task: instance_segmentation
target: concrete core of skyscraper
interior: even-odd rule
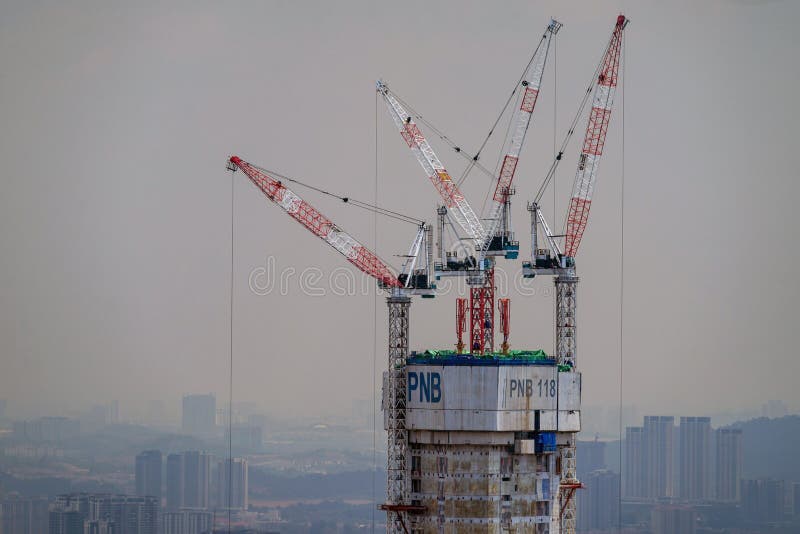
[[[569,369],[559,369],[554,360],[521,356],[477,357],[461,354],[454,356],[429,351],[409,356],[405,369],[407,389],[406,426],[408,433],[408,472],[397,475],[408,477],[411,504],[425,509],[408,515],[409,531],[424,533],[447,532],[503,532],[512,527],[517,532],[549,533],[553,516],[559,519],[559,486],[563,463],[558,450],[575,437],[580,428],[580,374]],[[384,409],[387,405],[387,389],[384,385]]]

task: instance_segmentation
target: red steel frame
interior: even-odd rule
[[[486,269],[483,284],[470,287],[470,352],[476,354],[484,354],[494,352],[494,268]]]
[[[456,330],[457,334],[457,342],[456,347],[459,354],[463,353],[465,346],[463,339],[463,335],[466,329],[467,302],[467,298],[457,298]]]

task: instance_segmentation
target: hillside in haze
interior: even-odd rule
[[[744,459],[743,474],[744,478],[759,478],[766,477],[787,480],[800,481],[800,459],[797,455],[797,449],[800,442],[800,416],[792,415],[779,418],[769,419],[764,417],[731,424],[730,428],[741,428],[743,432],[743,451]]]

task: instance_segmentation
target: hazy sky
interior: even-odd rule
[[[684,2],[190,2],[173,4],[137,2],[5,2],[0,10],[0,158],[0,394],[14,407],[66,407],[114,399],[134,408],[151,399],[177,400],[183,393],[212,391],[227,398],[231,183],[224,161],[231,154],[367,202],[375,199],[376,79],[380,77],[468,151],[480,145],[551,16],[563,21],[517,175],[514,215],[524,258],[529,254],[526,203],[540,183],[552,155],[554,111],[560,140],[608,38],[620,10],[632,20],[626,32],[625,93],[625,283],[623,402],[650,411],[691,414],[738,409],[776,398],[798,406],[797,223],[794,211],[800,189],[795,155],[800,93],[798,2],[710,1]],[[298,273],[316,265],[325,275],[350,269],[343,259],[291,220],[237,173],[234,180],[235,222],[234,396],[289,414],[348,412],[353,399],[372,396],[374,360],[379,374],[385,366],[386,310],[381,296],[305,296]],[[584,374],[584,404],[617,403],[619,391],[619,323],[623,90],[619,91],[589,225],[579,257],[579,364]],[[431,221],[437,197],[380,104],[377,110],[379,204]],[[535,296],[512,299],[512,345],[552,350],[552,280],[534,282]],[[454,293],[413,304],[412,347],[449,347],[454,343]],[[301,189],[297,190],[366,244],[375,243],[373,215]],[[415,232],[410,225],[379,219],[377,251],[397,267]],[[276,270],[295,269],[286,293],[254,294],[247,280],[272,257]],[[561,222],[575,169],[580,131],[558,173],[556,218],[548,192],[547,216]],[[463,188],[478,208],[490,183],[476,171]],[[430,135],[452,174],[460,174],[464,161]],[[489,144],[483,162],[493,168],[498,146]],[[520,264],[501,263],[512,279]]]

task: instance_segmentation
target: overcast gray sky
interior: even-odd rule
[[[617,13],[623,11],[632,21],[626,32],[625,97],[625,289],[624,402],[648,411],[703,413],[744,408],[777,398],[798,406],[797,223],[794,210],[800,188],[795,160],[800,72],[797,61],[800,4],[788,1],[616,2],[409,2],[156,2],[5,2],[0,10],[0,157],[3,161],[0,197],[0,395],[17,408],[61,409],[115,398],[134,408],[149,399],[177,400],[183,393],[212,391],[227,397],[231,183],[223,165],[229,154],[368,202],[375,198],[376,81],[379,77],[464,147],[473,151],[484,137],[551,16],[563,21],[519,168],[514,215],[524,257],[529,254],[525,205],[544,175],[552,154],[554,111],[560,139],[608,39]],[[271,204],[238,173],[235,177],[235,397],[291,414],[348,412],[353,399],[370,397],[373,389],[373,334],[377,323],[377,372],[385,367],[385,305],[372,295],[314,297],[304,294],[296,276],[288,281],[288,293],[254,294],[247,279],[272,256],[278,269],[318,267],[327,274],[348,264]],[[619,91],[590,221],[578,259],[580,277],[579,363],[584,375],[584,404],[617,403],[619,383],[619,306],[623,91]],[[431,221],[437,198],[381,105],[377,110],[379,204]],[[535,296],[512,299],[512,345],[552,350],[552,281],[534,282]],[[449,347],[454,343],[454,294],[413,305],[412,347]],[[308,192],[307,198],[367,245],[375,241],[372,215]],[[398,266],[414,227],[379,219],[377,251]],[[555,219],[561,221],[576,165],[578,133],[558,174]],[[490,183],[473,172],[463,190],[478,207]],[[460,174],[464,162],[429,135],[452,174]],[[493,167],[498,146],[488,146],[484,162]],[[501,263],[512,279],[519,264]]]

